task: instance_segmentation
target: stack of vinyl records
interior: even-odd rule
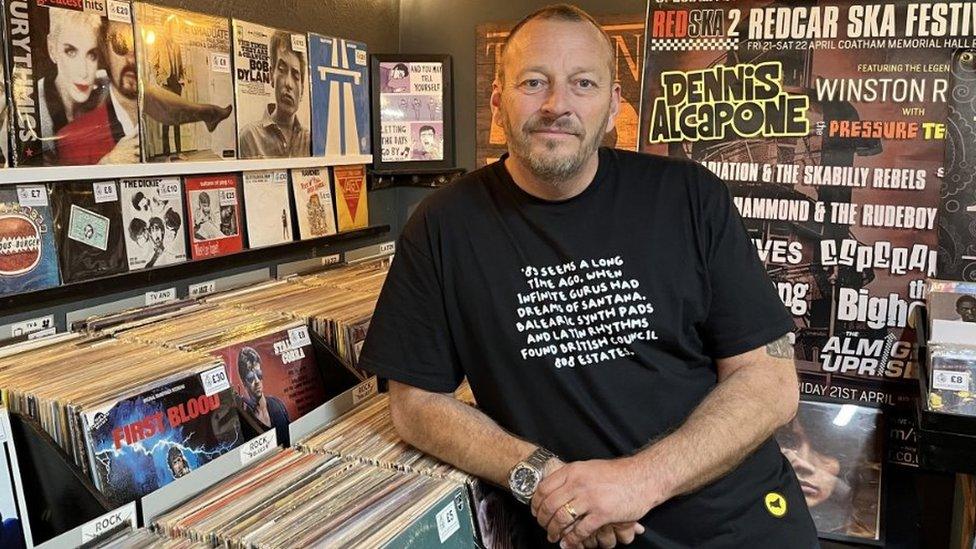
[[[137,341],[185,350],[205,352],[223,359],[227,367],[226,378],[239,400],[242,409],[252,415],[262,429],[277,428],[279,441],[287,441],[288,424],[328,400],[328,392],[317,363],[306,323],[278,313],[246,311],[209,304],[204,304],[185,314],[163,315],[163,321],[148,323],[144,320],[132,321],[136,326],[126,330],[116,325],[114,332],[117,338],[128,341]]]
[[[401,439],[396,433],[389,410],[388,394],[377,395],[361,406],[340,417],[334,422],[307,437],[298,447],[309,452],[316,452],[373,465],[422,474],[468,484],[474,481],[473,477],[413,447]]]
[[[234,448],[243,441],[232,390],[225,385],[214,385],[209,381],[214,374],[223,375],[224,365],[218,357],[169,349],[138,342],[74,335],[27,343],[0,356],[0,388],[9,410],[35,419],[109,500],[121,504],[145,495]]]
[[[976,282],[929,280],[927,284],[926,300],[929,320],[927,349],[929,370],[928,385],[929,389],[928,400],[929,409],[939,412],[976,417]]]
[[[344,267],[309,276],[296,277],[287,281],[278,281],[210,298],[207,302],[254,311],[277,312],[307,321],[313,330],[322,336],[346,364],[355,368],[377,300],[388,270],[387,262],[379,261]]]
[[[168,539],[146,528],[132,530],[126,530],[110,536],[94,545],[89,545],[89,549],[210,549],[210,544],[184,539]]]
[[[292,449],[284,449],[228,478],[158,518],[155,523],[158,530],[171,538],[182,537],[218,546],[241,547],[383,547],[445,499],[458,494],[459,485],[450,481],[346,462],[332,456],[302,453]],[[455,514],[450,520],[458,522]]]

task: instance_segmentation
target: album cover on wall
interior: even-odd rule
[[[337,228],[333,194],[329,174],[329,168],[297,168],[291,170],[293,188],[300,236],[301,240],[336,234]]]
[[[249,248],[257,248],[293,241],[292,217],[289,196],[288,172],[284,170],[243,172],[243,183],[245,215]]]
[[[346,231],[366,227],[369,220],[365,166],[337,166],[332,169],[335,183],[336,205],[339,231]]]
[[[968,48],[957,50],[953,53],[950,69],[950,93],[947,98],[948,114],[946,121],[945,152],[945,177],[941,179],[938,219],[938,259],[937,270],[939,278],[976,281],[976,202],[976,177],[971,164],[976,152],[976,127],[973,123],[976,118],[976,49]]]
[[[314,109],[312,113],[312,153],[317,156],[350,155],[371,155],[369,63],[366,45],[360,42],[313,33],[309,33],[309,57],[311,61],[311,78]]]
[[[882,473],[884,458],[882,443],[884,434],[881,410],[873,407],[825,402],[801,401],[796,417],[788,424],[777,431],[775,437],[784,455],[788,459],[796,473],[820,537],[838,539],[881,540],[881,526]]]
[[[0,101],[0,137],[0,168],[9,166],[10,118],[9,100]],[[6,59],[6,44],[5,40],[0,40],[0,60],[4,60],[0,64],[0,93],[0,97],[9,98],[8,89],[9,89],[5,65]]]
[[[235,89],[237,109],[238,153],[239,158],[305,157],[310,156],[310,97],[307,44],[305,35],[234,19],[232,23],[235,61]]]
[[[52,184],[50,192],[54,215],[62,279],[65,283],[76,282],[125,272],[129,269],[123,234],[121,205],[119,199],[117,181],[104,181],[78,181]]]
[[[410,171],[422,168],[454,168],[453,133],[452,67],[450,55],[371,55],[371,71],[373,138],[377,151],[373,159],[374,169],[382,171]]]
[[[12,294],[38,290],[58,285],[60,281],[57,250],[55,243],[55,229],[46,186],[40,185],[0,185],[0,295]]]
[[[25,166],[139,162],[140,154],[138,92],[130,5],[128,1],[108,0],[97,2],[52,2],[44,0],[6,2],[7,63],[11,71],[10,83],[12,112],[11,131],[13,146],[10,156],[12,165]]]
[[[240,206],[240,187],[238,174],[211,174],[185,177],[186,207],[188,214],[188,230],[190,235],[192,260],[229,254],[243,249]]]
[[[141,97],[143,156],[145,161],[215,160],[236,158],[236,125],[233,113],[234,97],[232,73],[230,27],[226,18],[212,16],[139,2],[133,4]]]
[[[186,227],[183,204],[183,193],[179,176],[157,178],[123,179],[119,181],[129,270],[135,270],[183,262],[187,260],[186,243]]]
[[[210,394],[201,378],[202,372],[198,371],[136,390],[138,394],[121,400],[107,403],[84,413],[85,435],[89,460],[96,485],[112,502],[120,505],[143,496],[183,476],[234,448],[242,442],[241,428],[232,391],[229,387]]]
[[[976,282],[961,282],[938,280],[929,280],[927,284],[926,302],[929,324],[928,339],[929,343],[951,343],[976,345]]]

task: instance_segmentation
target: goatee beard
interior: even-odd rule
[[[562,183],[571,179],[578,174],[588,160],[597,149],[602,141],[603,136],[597,132],[593,135],[588,135],[585,128],[580,124],[570,119],[549,120],[533,118],[524,123],[521,129],[515,130],[506,114],[502,110],[501,115],[502,125],[511,155],[520,160],[536,178],[556,188]],[[554,157],[548,154],[540,154],[533,151],[531,131],[545,128],[569,131],[577,135],[581,142],[576,154]],[[554,140],[546,140],[544,146],[550,154],[559,144]],[[604,115],[600,128],[606,128],[610,113],[609,107]]]

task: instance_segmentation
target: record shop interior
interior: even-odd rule
[[[0,444],[0,548],[480,548],[976,548],[976,2],[947,0],[575,0],[359,0],[0,0]]]

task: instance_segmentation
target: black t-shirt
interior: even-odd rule
[[[767,276],[724,184],[707,170],[692,162],[601,148],[597,175],[583,193],[558,203],[535,198],[517,187],[501,161],[471,173],[425,199],[404,228],[363,349],[361,365],[379,375],[430,391],[451,392],[467,376],[480,409],[512,433],[547,448],[568,461],[626,456],[679,426],[717,383],[715,359],[747,352],[779,338],[791,329],[792,322]],[[817,543],[814,528],[793,470],[771,438],[729,475],[696,492],[667,501],[641,520],[647,531],[635,544],[639,547],[809,547]],[[786,498],[788,512],[780,519],[768,512],[764,496],[775,491]]]

